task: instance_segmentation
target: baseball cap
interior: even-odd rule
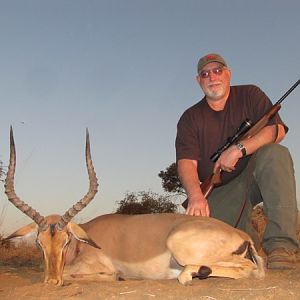
[[[225,61],[219,54],[211,53],[206,55],[201,58],[200,59],[198,63],[198,74],[203,68],[203,67],[209,63],[213,62],[217,62],[220,63],[226,67],[227,67],[227,65]]]

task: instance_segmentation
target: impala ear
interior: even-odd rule
[[[75,223],[69,222],[67,225],[67,230],[78,240],[85,243],[89,244],[89,245],[99,249],[101,249],[88,235],[79,225]]]
[[[32,234],[37,234],[38,229],[38,225],[34,222],[21,228],[16,231],[7,237],[6,236],[5,240],[9,240],[15,238],[27,237],[28,236]]]

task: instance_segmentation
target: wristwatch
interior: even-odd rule
[[[242,152],[242,155],[243,157],[247,155],[246,149],[242,143],[237,143],[236,145],[238,149]]]

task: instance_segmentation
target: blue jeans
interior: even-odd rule
[[[262,240],[262,245],[267,253],[278,247],[284,247],[297,250],[299,246],[296,235],[298,214],[296,195],[296,188],[293,163],[289,150],[284,146],[277,144],[270,144],[261,148],[254,153],[250,159],[247,166],[240,175],[225,185],[214,189],[208,200],[212,217],[222,220],[229,224],[245,231],[251,235],[251,224],[250,220],[252,208],[263,201],[264,211],[268,219],[268,222]],[[240,217],[239,224],[236,223]]]

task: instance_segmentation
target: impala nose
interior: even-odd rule
[[[62,286],[63,285],[63,281],[62,279],[58,279],[52,278],[47,280],[46,279],[45,283],[58,286]]]

